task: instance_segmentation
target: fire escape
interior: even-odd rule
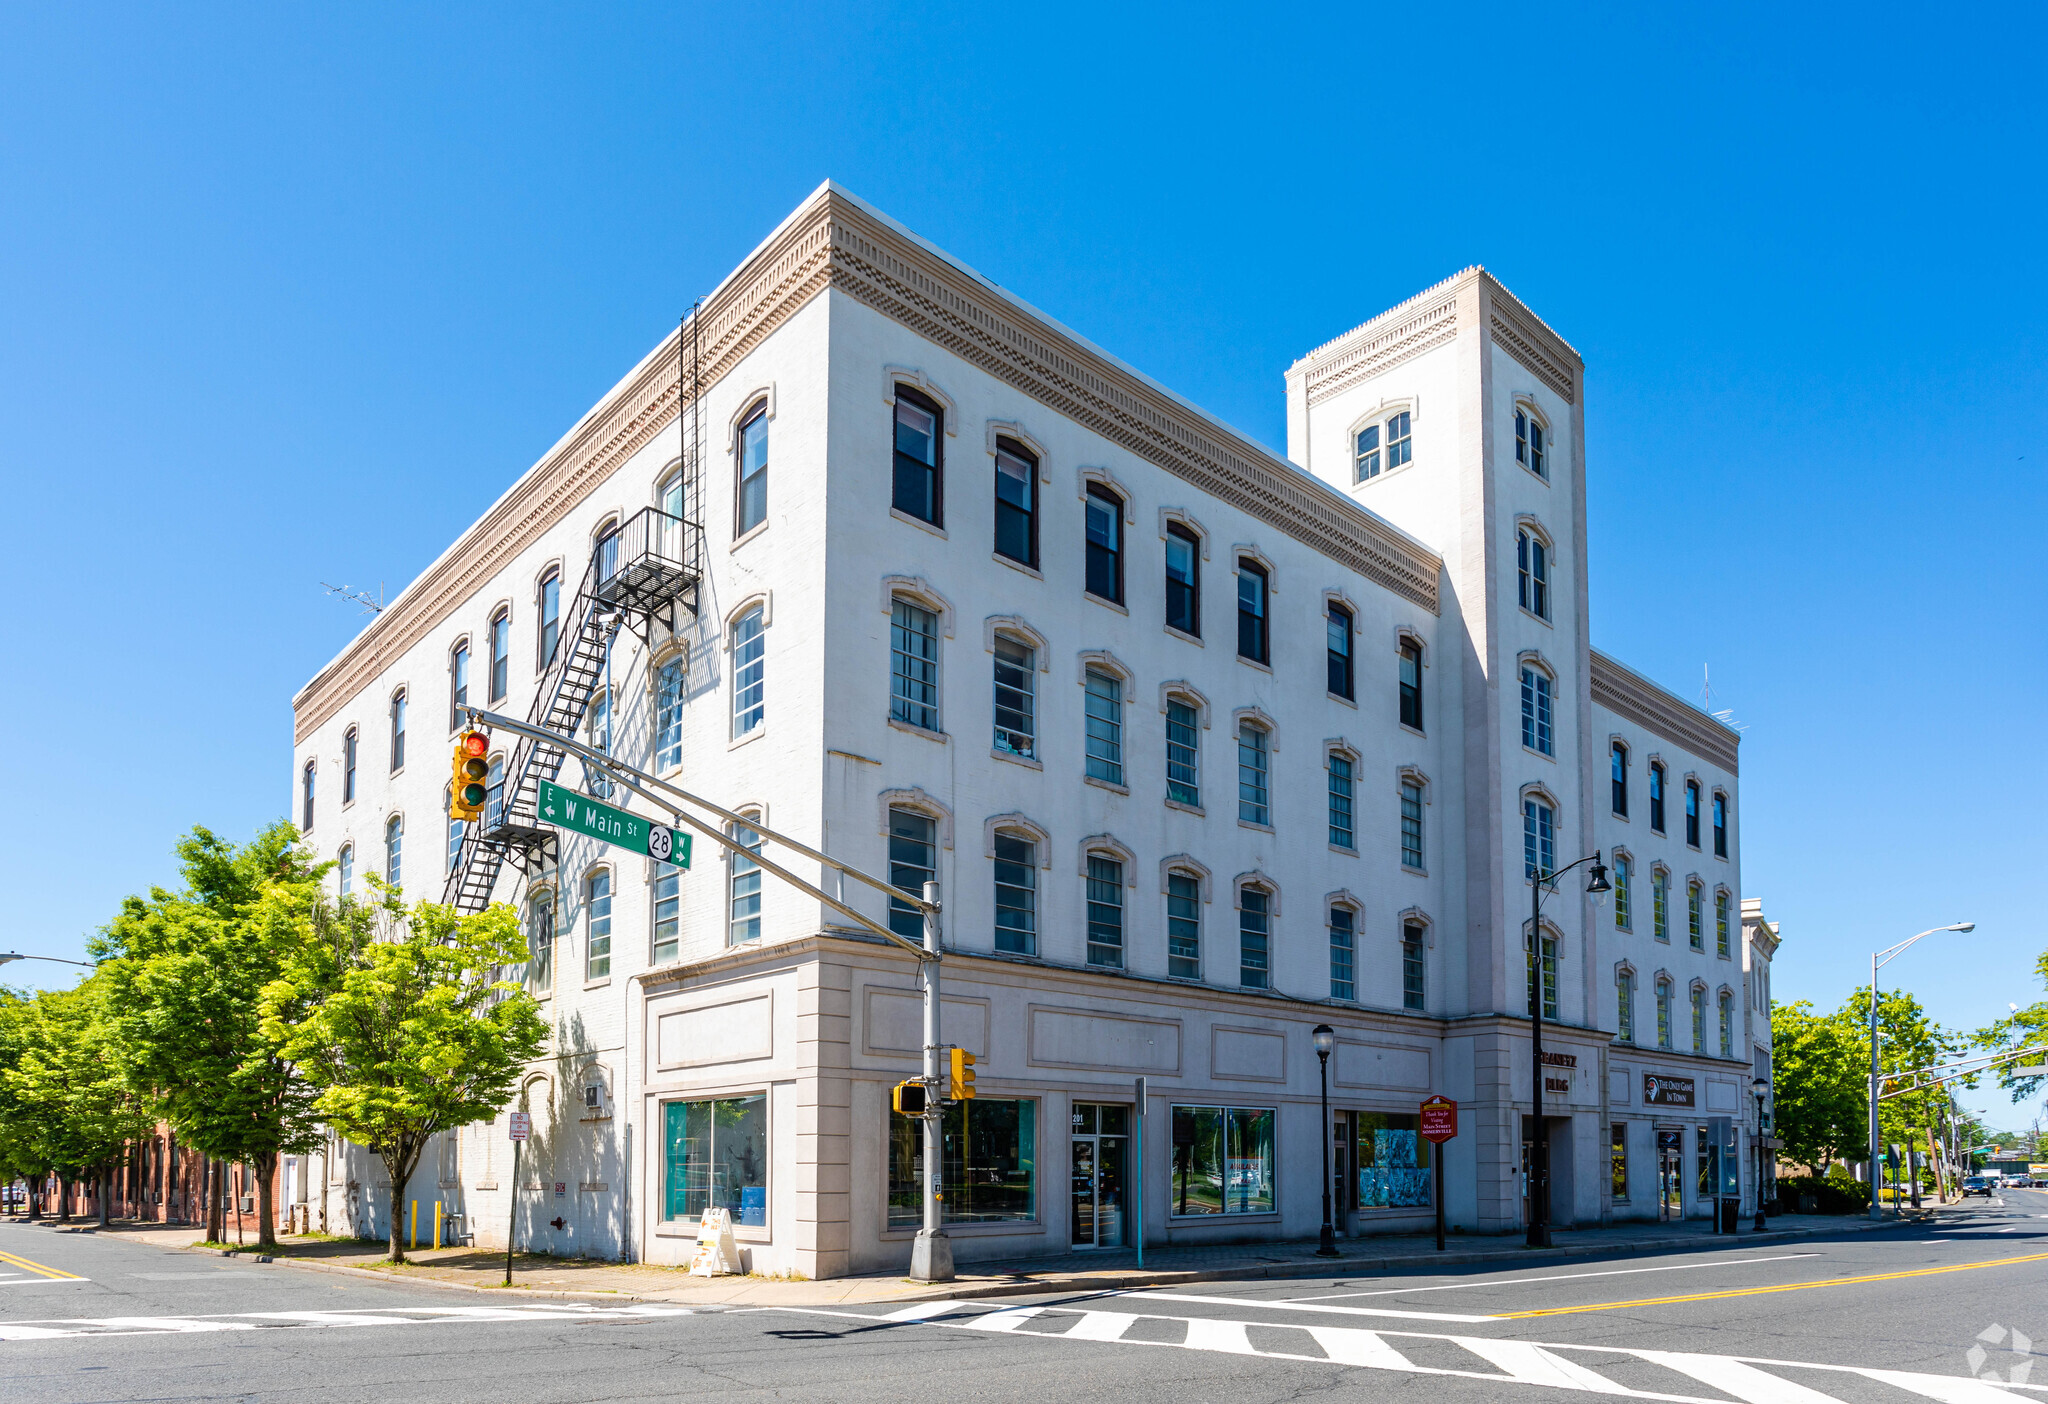
[[[703,557],[701,521],[702,466],[701,391],[697,310],[681,323],[678,351],[681,490],[680,514],[650,506],[608,529],[595,544],[574,599],[563,614],[564,628],[539,680],[527,722],[564,738],[574,738],[604,682],[607,656],[622,627],[650,644],[656,621],[675,632],[679,604],[693,617],[699,612]],[[491,782],[484,818],[467,825],[441,899],[463,914],[481,912],[488,904],[506,860],[530,874],[548,860],[556,831],[537,822],[538,785],[557,778],[568,753],[547,742],[522,737]]]

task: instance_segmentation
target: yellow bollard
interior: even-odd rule
[[[410,1248],[417,1250],[418,1207],[417,1199],[411,1201]]]
[[[443,1206],[441,1202],[437,1200],[434,1207],[434,1230],[433,1247],[437,1249],[442,1246],[442,1230]]]

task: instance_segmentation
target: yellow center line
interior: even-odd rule
[[[2048,1261],[2047,1253],[1979,1262],[1823,1280],[1577,1306],[1497,1313],[1497,1319],[1522,1319],[1588,1312],[1683,1303],[1902,1279],[2017,1264]]]
[[[54,1279],[62,1279],[79,1280],[78,1275],[37,1263],[0,1250],[0,1261]]]

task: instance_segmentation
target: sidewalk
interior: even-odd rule
[[[1201,1282],[1413,1272],[1464,1266],[1508,1267],[1516,1263],[1618,1254],[1699,1251],[1868,1231],[1883,1226],[1857,1216],[1782,1215],[1761,1235],[1746,1227],[1735,1237],[1713,1235],[1704,1221],[1634,1224],[1595,1229],[1554,1230],[1552,1249],[1529,1250],[1518,1236],[1453,1236],[1438,1254],[1432,1236],[1383,1236],[1339,1241],[1339,1258],[1318,1258],[1313,1240],[1234,1245],[1149,1247],[1142,1272],[1131,1250],[963,1264],[954,1283],[927,1284],[888,1274],[814,1281],[750,1276],[695,1278],[676,1268],[518,1254],[511,1293],[502,1287],[505,1255],[471,1248],[419,1249],[402,1268],[383,1264],[383,1243],[284,1237],[274,1257],[312,1269],[503,1295],[647,1300],[694,1306],[807,1306],[882,1303],[1182,1285]],[[202,1233],[196,1228],[116,1223],[106,1233],[170,1249],[219,1252],[194,1246]],[[42,1222],[51,1231],[95,1231],[88,1222],[60,1227]],[[1907,1223],[1932,1216],[1908,1212]],[[253,1242],[240,1253],[254,1257]]]

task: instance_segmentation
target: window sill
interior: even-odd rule
[[[1096,604],[1128,617],[1130,613],[1129,609],[1122,603],[1084,590],[1084,598]]]
[[[1198,647],[1205,647],[1204,640],[1198,635],[1188,633],[1171,625],[1162,625],[1163,629],[1166,634],[1190,643]]]
[[[1551,620],[1518,603],[1518,608],[1524,616],[1540,624],[1544,627],[1555,629]]]
[[[1518,466],[1529,476],[1538,481],[1547,487],[1551,486],[1551,480],[1544,474],[1537,471],[1526,462],[1518,460]]]
[[[1668,935],[1653,936],[1653,940],[1659,943],[1669,945],[1671,940]]]
[[[1610,817],[1617,821],[1625,823],[1631,822],[1628,814],[1624,812],[1611,810]]]
[[[1166,808],[1188,813],[1198,817],[1206,818],[1206,810],[1202,807],[1168,798],[1163,802]]]
[[[1341,694],[1326,690],[1327,699],[1357,710],[1358,705],[1355,698],[1347,697]]]
[[[1276,832],[1274,826],[1269,823],[1262,823],[1241,818],[1237,822],[1238,827],[1259,831],[1271,834]]]
[[[611,976],[607,975],[584,981],[582,988],[587,991],[608,987],[612,982]]]
[[[764,723],[755,727],[743,735],[730,740],[727,747],[728,752],[761,739],[765,734],[766,729]]]
[[[911,515],[892,506],[889,514],[897,520],[929,533],[943,540],[948,538],[944,528]]]
[[[1427,732],[1421,728],[1397,722],[1399,729],[1417,737],[1427,739]]]
[[[1726,853],[1716,853],[1713,855],[1718,861],[1727,862],[1731,861]]]
[[[750,543],[768,530],[769,522],[766,519],[734,538],[728,547],[729,553],[738,551],[741,547]]]
[[[1403,864],[1402,871],[1408,874],[1425,878],[1429,875],[1426,867],[1419,867]]]
[[[1529,746],[1525,743],[1522,748],[1526,753],[1546,760],[1555,763],[1555,753],[1546,753]]]
[[[1329,851],[1348,857],[1358,857],[1358,851],[1355,847],[1345,846],[1332,843],[1327,845]]]
[[[1083,775],[1083,780],[1085,784],[1127,797],[1131,792],[1130,787],[1126,784],[1108,781],[1093,776]]]
[[[999,563],[1042,582],[1045,578],[1041,569],[1007,556],[1000,552],[992,552],[992,559]]]
[[[949,741],[949,736],[944,732],[913,725],[891,716],[888,720],[888,725],[892,728],[943,745]]]
[[[1236,661],[1252,668],[1270,675],[1273,671],[1270,664],[1241,654],[1236,654]]]
[[[1044,766],[1042,761],[998,748],[991,748],[990,755],[996,759],[1043,772]]]

